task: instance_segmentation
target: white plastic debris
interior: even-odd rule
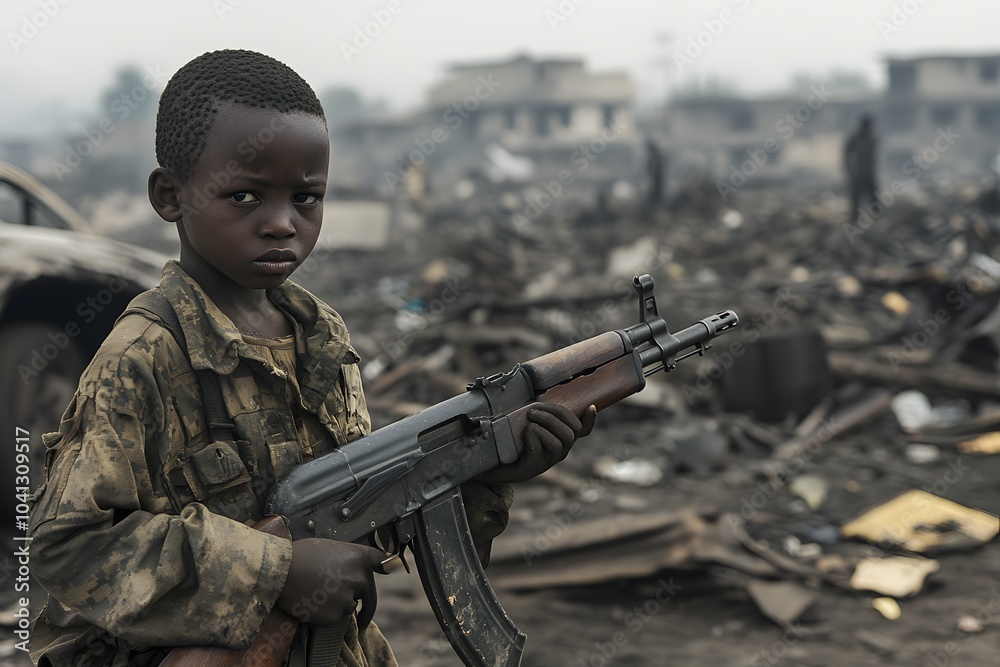
[[[639,458],[633,458],[620,461],[612,456],[602,456],[594,461],[594,470],[597,475],[615,482],[637,486],[651,486],[659,482],[662,478],[662,471],[659,465],[650,460]]]
[[[891,408],[901,427],[906,431],[916,431],[933,421],[932,407],[926,395],[916,390],[908,390],[902,392],[894,397],[891,402]]]

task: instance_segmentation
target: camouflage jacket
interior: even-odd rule
[[[59,431],[42,437],[47,447],[45,482],[35,494],[30,521],[33,574],[50,595],[33,628],[30,645],[34,662],[55,665],[155,665],[163,658],[163,647],[183,645],[242,647],[251,641],[281,591],[291,560],[290,542],[249,528],[261,515],[254,485],[264,489],[290,466],[368,433],[370,428],[357,361],[341,317],[309,292],[288,280],[267,296],[293,322],[296,369],[292,378],[245,338],[175,261],[164,267],[160,287],[180,319],[191,362],[167,329],[144,311],[126,310],[84,373],[75,396],[63,416]],[[463,487],[477,548],[485,558],[491,540],[505,528],[511,497],[509,486],[493,487],[470,483]],[[250,451],[211,447],[195,368],[215,370],[237,436]],[[344,643],[341,666],[396,665],[391,651],[374,623],[359,637],[353,620]],[[308,444],[300,441],[306,419],[323,436]]]

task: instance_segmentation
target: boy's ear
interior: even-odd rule
[[[169,222],[178,222],[182,216],[182,207],[179,201],[179,190],[180,184],[177,178],[168,170],[162,167],[158,167],[151,172],[148,181],[148,197],[153,208],[162,219]]]

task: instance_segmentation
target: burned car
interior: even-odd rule
[[[114,321],[136,294],[157,284],[166,256],[97,236],[87,222],[62,199],[25,172],[0,161],[0,407],[0,432],[4,433],[6,451],[0,458],[0,476],[12,484],[27,471],[33,489],[42,477],[44,456],[41,433],[57,430],[60,417],[76,389],[79,376],[113,326]],[[24,461],[25,443],[29,444],[29,461]],[[4,512],[9,512],[13,505],[4,502]]]

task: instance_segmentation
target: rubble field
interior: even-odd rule
[[[526,221],[499,196],[426,210],[422,232],[401,231],[384,250],[335,253],[303,281],[344,315],[360,355],[375,428],[463,391],[467,382],[611,329],[635,324],[639,314],[631,276],[652,274],[658,308],[674,330],[721,310],[735,309],[742,325],[670,373],[651,376],[643,392],[601,412],[594,432],[551,472],[516,488],[509,527],[495,542],[488,573],[510,617],[528,635],[523,665],[995,665],[1000,648],[1000,554],[995,537],[1000,503],[1000,460],[993,432],[1000,430],[998,219],[974,205],[969,192],[896,203],[880,215],[849,221],[844,198],[831,192],[745,191],[728,209],[694,193],[669,211],[593,210],[571,207]],[[399,571],[380,579],[379,621],[405,666],[461,665],[438,628],[416,577]],[[879,507],[890,513],[868,522],[888,532],[865,536],[860,516]]]
[[[742,192],[724,208],[711,193],[685,192],[667,209],[649,211],[611,200],[595,208],[562,201],[532,220],[516,214],[524,208],[503,191],[449,203],[424,204],[420,224],[396,224],[382,249],[319,249],[295,277],[344,315],[358,351],[375,429],[465,390],[467,382],[639,319],[632,276],[652,274],[659,312],[674,331],[724,309],[736,310],[742,322],[702,355],[680,361],[677,370],[649,377],[644,391],[600,412],[594,431],[558,467],[517,488],[507,531],[496,540],[487,572],[510,617],[527,635],[523,665],[619,666],[660,665],[996,665],[1000,649],[1000,551],[995,537],[1000,506],[1000,309],[1000,220],[974,204],[974,193],[958,192],[896,202],[879,215],[849,221],[844,197],[830,192],[771,188]],[[379,578],[378,621],[404,667],[461,665],[434,620],[417,576],[399,570]]]

